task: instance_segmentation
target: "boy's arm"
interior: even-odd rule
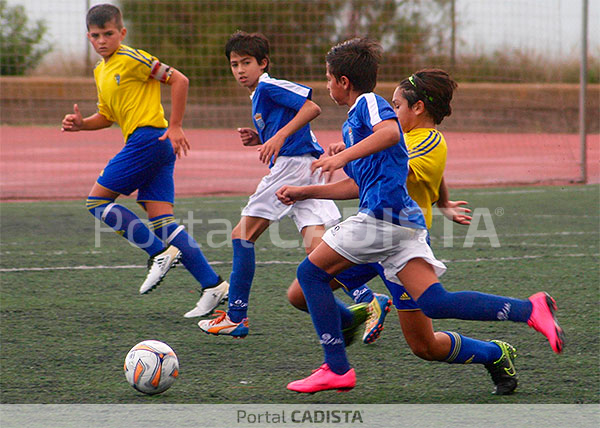
[[[398,143],[400,139],[400,132],[397,121],[392,119],[388,119],[381,122],[373,127],[373,134],[363,140],[331,157],[323,158],[317,160],[312,163],[311,168],[313,172],[320,167],[323,173],[332,172],[344,166],[351,161],[368,156],[374,153],[381,151]]]
[[[166,84],[171,85],[171,113],[169,121],[169,126],[166,132],[158,140],[164,140],[168,137],[173,145],[174,153],[180,157],[182,153],[187,156],[190,145],[182,129],[182,125],[187,99],[189,80],[184,74],[173,68],[172,73]]]
[[[278,154],[286,139],[288,137],[298,131],[321,113],[320,107],[312,101],[307,99],[306,101],[294,117],[274,135],[261,146],[258,148],[259,154],[259,159],[264,163],[268,163],[273,155],[274,157],[273,162],[277,158]]]
[[[352,178],[348,178],[331,184],[304,186],[290,186],[286,185],[281,187],[275,194],[281,202],[287,205],[290,205],[297,201],[308,199],[322,199],[345,200],[358,198],[359,194],[359,188]]]
[[[449,192],[443,176],[442,178],[439,190],[439,197],[437,203],[438,208],[445,217],[457,223],[465,225],[469,225],[472,217],[468,215],[472,211],[469,209],[462,206],[469,203],[465,201],[449,201]]]
[[[110,126],[114,123],[108,120],[104,116],[97,112],[89,117],[83,118],[77,104],[74,104],[73,109],[74,113],[65,115],[62,122],[61,131],[66,132],[76,132],[82,130],[95,130],[105,128]]]

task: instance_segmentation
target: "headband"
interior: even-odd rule
[[[434,101],[433,97],[429,96],[425,90],[423,89],[418,88],[414,80],[415,75],[411,75],[408,79],[409,81],[417,91],[422,93],[423,96],[431,102],[435,102]]]

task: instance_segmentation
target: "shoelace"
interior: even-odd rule
[[[212,317],[216,317],[211,322],[212,325],[215,325],[219,323],[224,320],[227,314],[225,311],[220,310],[216,310]]]

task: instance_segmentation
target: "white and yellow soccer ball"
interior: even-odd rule
[[[179,373],[179,362],[177,356],[170,346],[160,341],[154,340],[146,340],[135,345],[128,353],[125,360],[124,368],[125,376],[129,384],[138,391],[150,395],[158,394],[163,392],[170,388],[177,378]]]

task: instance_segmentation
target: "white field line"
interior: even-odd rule
[[[577,253],[575,254],[530,255],[510,257],[463,259],[453,259],[455,260],[442,259],[441,261],[445,263],[458,263],[481,262],[495,262],[512,261],[536,259],[549,258],[564,258],[569,257],[573,258],[582,257],[600,257],[600,253]],[[0,272],[30,272],[43,271],[66,270],[90,270],[113,269],[146,269],[146,265],[117,265],[113,266],[103,265],[91,266],[81,265],[79,266],[36,267],[22,268],[6,268],[0,269]],[[256,262],[257,265],[298,265],[300,261],[274,261],[268,261]],[[212,265],[218,265],[231,264],[231,261],[217,261],[209,263]]]

